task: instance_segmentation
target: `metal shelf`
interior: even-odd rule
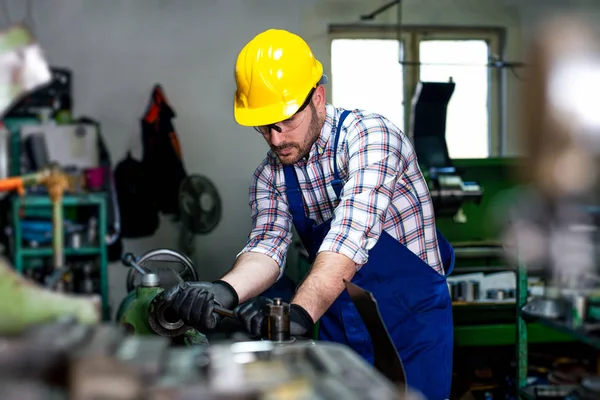
[[[532,316],[522,312],[527,302],[528,292],[528,275],[525,265],[520,264],[517,270],[517,296],[516,309],[517,319],[516,323],[517,355],[517,391],[521,399],[535,399],[544,397],[537,397],[535,387],[527,386],[528,358],[528,343],[532,342],[531,338],[533,335],[532,327],[536,325],[550,329],[554,332],[575,341],[578,341],[600,350],[600,336],[596,335],[590,335],[590,330],[585,328],[575,329],[564,322],[557,320]],[[565,390],[571,388],[565,386]]]

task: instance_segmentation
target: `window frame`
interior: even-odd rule
[[[419,51],[421,40],[482,40],[488,43],[490,54],[500,59],[504,59],[506,40],[506,29],[501,27],[459,27],[417,26],[403,25],[399,33],[397,25],[365,25],[331,24],[328,29],[329,41],[328,57],[331,61],[331,44],[334,39],[389,39],[398,40],[402,43],[404,95],[404,128],[406,135],[411,132],[410,122],[412,97],[420,78]],[[488,149],[490,158],[504,155],[505,151],[504,144],[506,136],[503,114],[505,94],[505,74],[502,68],[489,67],[488,72],[488,108],[489,112],[488,119]],[[335,79],[331,75],[331,84],[335,85]]]

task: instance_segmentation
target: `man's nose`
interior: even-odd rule
[[[274,129],[271,129],[270,134],[270,141],[272,146],[277,147],[281,145],[284,141],[284,134]]]

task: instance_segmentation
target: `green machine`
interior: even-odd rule
[[[455,87],[455,82],[420,82],[416,89],[412,104],[411,138],[422,170],[428,183],[435,210],[437,227],[454,247],[456,260],[453,276],[471,273],[498,273],[516,270],[505,259],[502,236],[509,203],[514,199],[514,193],[519,189],[516,169],[518,160],[514,158],[450,159],[445,136],[447,107]],[[515,302],[486,297],[480,301],[454,301],[455,342],[459,346],[484,346],[515,345],[517,336]],[[534,323],[529,329],[530,341],[538,343],[550,343],[566,341],[566,337]]]
[[[122,261],[124,265],[131,268],[127,277],[127,284],[128,294],[121,303],[117,313],[117,321],[129,332],[136,335],[157,335],[170,338],[173,344],[189,346],[208,345],[208,341],[202,333],[193,328],[187,326],[177,317],[173,315],[164,299],[165,290],[183,281],[197,281],[198,277],[192,262],[188,257],[169,249],[157,249],[148,252],[137,259],[132,253],[123,254]]]
[[[199,280],[195,267],[189,257],[171,249],[162,248],[149,251],[137,258],[131,253],[123,254],[122,263],[130,268],[126,281],[127,296],[123,299],[116,316],[118,322],[130,332],[137,335],[157,335],[170,338],[173,344],[190,346],[207,345],[208,341],[205,335],[195,329],[185,325],[178,317],[174,315],[164,300],[165,291],[182,282]],[[179,194],[179,206],[183,228],[182,235],[184,243],[195,236],[210,233],[218,224],[221,217],[221,202],[216,188],[209,179],[201,175],[194,174],[186,177],[181,183]]]

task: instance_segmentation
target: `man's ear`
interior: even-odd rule
[[[313,95],[313,101],[317,109],[320,109],[324,107],[326,102],[326,94],[324,86],[318,85]]]

